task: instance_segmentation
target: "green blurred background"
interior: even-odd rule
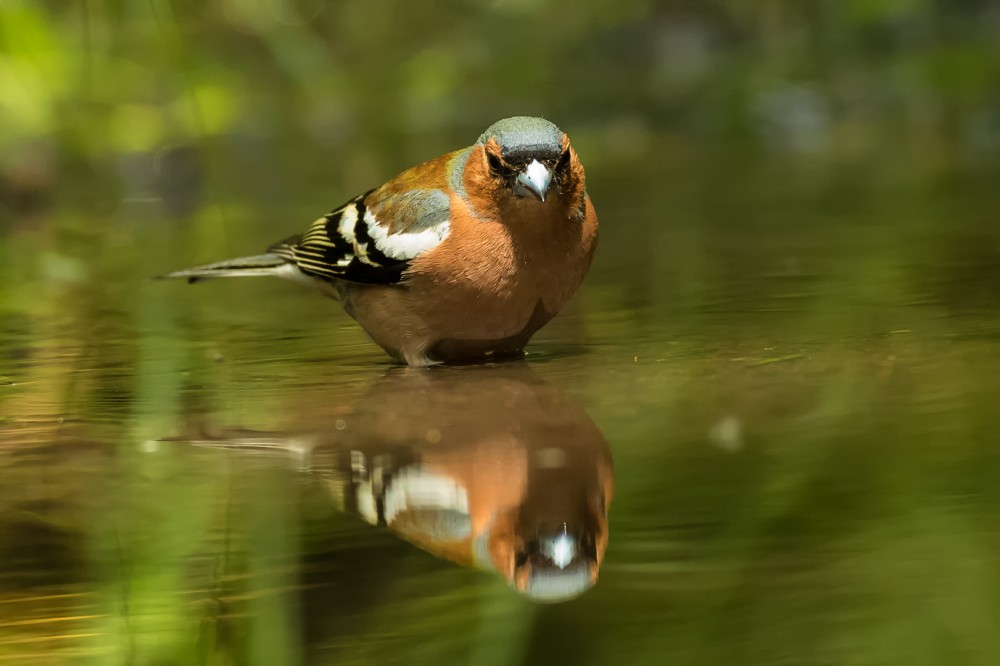
[[[19,664],[576,663],[789,664],[996,664],[1000,658],[1000,417],[1000,2],[981,0],[450,1],[438,3],[313,0],[0,0],[0,661]],[[600,583],[581,599],[558,606],[533,606],[494,577],[457,568],[335,511],[292,466],[158,441],[192,426],[287,429],[348,410],[391,365],[335,304],[278,280],[225,281],[190,287],[148,279],[172,269],[257,251],[408,166],[470,143],[493,121],[514,114],[544,115],[568,132],[581,156],[602,227],[597,262],[573,306],[537,335],[527,357],[537,376],[573,397],[604,432],[616,463],[610,543]]]

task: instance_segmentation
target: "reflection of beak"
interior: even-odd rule
[[[540,545],[541,551],[560,569],[564,569],[576,558],[577,550],[575,540],[564,531],[555,536],[542,539]]]
[[[517,175],[517,182],[543,203],[545,200],[546,194],[552,182],[552,174],[546,167],[536,160],[532,160],[527,166],[524,171]]]

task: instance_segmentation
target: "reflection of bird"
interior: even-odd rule
[[[498,572],[523,594],[540,601],[559,601],[577,596],[595,584],[608,540],[607,509],[613,490],[612,463],[606,441],[586,413],[561,391],[537,378],[524,364],[436,370],[428,373],[398,368],[387,373],[349,415],[333,419],[311,416],[307,436],[285,437],[285,449],[307,450],[306,467],[323,479],[342,508],[374,524],[383,525],[426,551],[464,565]],[[236,446],[276,446],[281,437],[247,439],[245,433],[238,439],[213,442]]]
[[[581,283],[589,267],[596,246],[597,218],[586,192],[584,170],[566,135],[550,122],[539,118],[517,117],[502,120],[489,127],[473,145],[409,169],[378,188],[362,194],[313,223],[305,233],[272,246],[266,254],[234,259],[165,275],[194,281],[213,277],[274,275],[318,286],[326,294],[340,300],[346,310],[387,353],[412,365],[466,361],[520,352],[532,335],[556,314]]]

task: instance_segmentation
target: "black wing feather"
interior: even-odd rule
[[[306,274],[325,280],[341,280],[369,284],[390,284],[398,282],[410,261],[390,258],[377,249],[369,236],[364,218],[366,193],[319,219],[301,237],[293,237],[272,247],[270,251],[285,257],[294,263]],[[354,216],[354,223],[349,231],[354,237],[353,241],[344,235],[339,226],[347,213]]]

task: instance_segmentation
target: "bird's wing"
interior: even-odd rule
[[[410,187],[422,181],[420,170],[430,168],[433,162],[406,172],[388,184],[359,196],[314,222],[305,233],[273,246],[270,251],[297,265],[306,274],[323,279],[336,279],[369,284],[391,284],[399,281],[403,272],[412,260],[437,246],[450,233],[450,197],[443,189],[432,187]]]

